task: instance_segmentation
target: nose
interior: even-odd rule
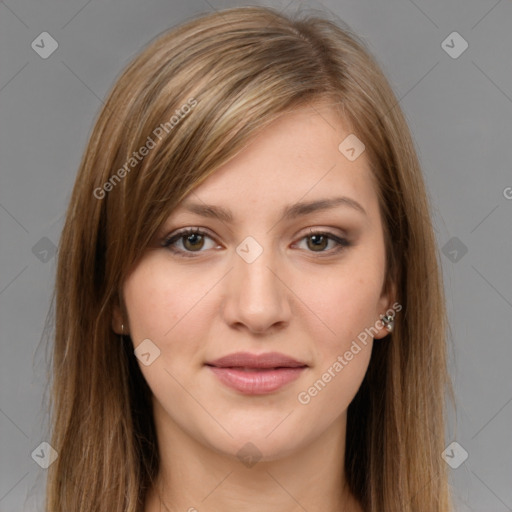
[[[244,329],[254,334],[262,334],[282,328],[289,324],[291,316],[291,308],[290,301],[292,293],[287,285],[283,269],[278,260],[269,250],[265,250],[252,262],[247,261],[237,253],[234,254],[234,266],[227,276],[226,295],[223,302],[222,313],[225,321],[230,327],[240,330]]]

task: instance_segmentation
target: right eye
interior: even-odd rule
[[[186,228],[170,235],[163,241],[162,246],[170,249],[174,253],[180,256],[187,257],[196,257],[193,253],[204,252],[205,240],[208,239],[213,242],[210,247],[206,247],[206,250],[215,247],[215,242],[206,232],[198,228]]]

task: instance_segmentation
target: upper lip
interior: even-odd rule
[[[236,352],[212,361],[207,362],[206,365],[224,368],[230,367],[253,368],[271,368],[288,367],[292,368],[308,366],[303,362],[299,361],[291,357],[281,353],[275,352],[271,352],[259,354],[253,354],[246,352]]]

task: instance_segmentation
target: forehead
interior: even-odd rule
[[[283,115],[252,138],[243,150],[211,175],[183,200],[182,205],[199,202],[220,205],[239,215],[254,215],[255,208],[261,212],[282,211],[282,206],[302,202],[343,196],[360,204],[370,217],[378,214],[377,196],[373,178],[365,151],[351,161],[346,155],[344,140],[353,141],[354,134],[350,131],[350,126],[328,105],[320,105],[299,108]]]

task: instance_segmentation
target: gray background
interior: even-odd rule
[[[512,380],[511,376],[512,258],[512,2],[508,0],[411,1],[327,0],[320,2],[270,2],[266,4],[293,13],[299,5],[335,13],[367,41],[392,84],[407,117],[416,142],[434,209],[435,227],[442,259],[451,328],[451,370],[457,398],[457,414],[450,417],[448,443],[454,440],[451,427],[456,424],[456,439],[470,456],[451,474],[458,511],[500,512],[512,510]],[[0,206],[1,240],[0,263],[1,348],[0,367],[0,512],[41,510],[45,472],[30,455],[47,436],[42,426],[46,416],[43,405],[46,374],[42,333],[50,304],[56,260],[54,256],[70,192],[87,139],[102,101],[120,71],[141,47],[161,32],[197,13],[244,4],[239,2],[190,0],[186,2],[155,0],[140,1],[100,0],[45,1],[7,0],[0,3],[0,131],[1,169]],[[58,43],[58,49],[45,60],[30,46],[46,30]],[[470,45],[458,58],[452,58],[441,45],[454,30]],[[462,49],[461,40],[447,40],[452,52]],[[461,458],[462,450],[456,447],[451,459]]]

